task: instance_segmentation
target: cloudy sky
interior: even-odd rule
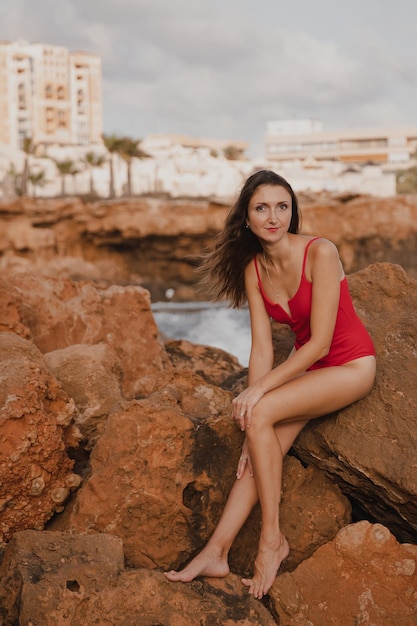
[[[318,117],[327,129],[389,125],[417,125],[417,0],[200,0],[0,0],[0,39],[48,43],[101,54],[103,65],[104,130],[140,138],[154,132],[177,132],[199,137],[241,139],[249,142],[252,156],[261,155],[267,120]]]

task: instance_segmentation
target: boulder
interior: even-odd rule
[[[409,544],[399,544],[384,525],[362,521],[342,528],[334,540],[319,548],[312,557],[300,564],[295,571],[283,574],[277,578],[269,593],[280,626],[305,626],[309,624],[324,626],[364,624],[390,626],[415,626],[417,611],[417,547]]]
[[[159,379],[158,388],[148,399],[124,403],[109,417],[106,428],[91,455],[91,476],[85,481],[64,513],[54,518],[51,528],[76,532],[104,532],[119,535],[123,540],[128,566],[169,569],[180,567],[207,541],[217,523],[234,480],[243,435],[230,417],[231,394],[208,384],[196,374],[182,370]],[[316,469],[304,469],[295,458],[287,458],[285,465],[282,511],[283,528],[288,536],[292,552],[284,567],[293,568],[324,542],[334,537],[340,528],[350,522],[350,505],[337,488]],[[230,555],[231,570],[240,574],[248,574],[253,566],[259,535],[260,519],[257,507],[238,537]]]
[[[122,399],[122,385],[123,373],[120,362],[113,350],[103,343],[92,345],[78,344],[50,352],[44,355],[45,362],[49,369],[61,383],[64,389],[75,402],[79,413],[75,421],[83,437],[85,449],[90,450],[92,448],[105,427],[108,414]]]
[[[118,575],[124,570],[123,549],[121,540],[113,536],[98,534],[90,536],[73,535],[47,531],[41,532],[26,530],[15,534],[5,550],[1,564],[0,575],[0,614],[5,620],[0,622],[6,626],[11,626],[18,623],[39,626],[90,623],[83,621],[72,621],[75,607],[83,602],[89,593],[116,585]]]
[[[106,428],[90,455],[91,476],[82,484],[72,503],[62,515],[55,518],[52,528],[77,532],[103,532],[117,535],[122,538],[128,566],[152,568],[178,566],[213,529],[221,511],[224,497],[232,482],[239,453],[239,432],[230,417],[230,394],[206,383],[203,379],[189,372],[161,374],[156,383],[158,389],[146,399],[122,403],[108,418]]]
[[[74,438],[73,421],[76,414],[76,408],[73,401],[63,390],[59,383],[47,369],[40,352],[32,343],[13,333],[0,332],[0,529],[0,540],[8,541],[16,531],[29,528],[42,529],[55,512],[61,510],[72,489],[79,485],[80,478],[72,472],[73,462],[66,454],[66,437]]]
[[[95,344],[104,343],[113,349],[119,360],[123,373],[123,394],[128,398],[147,396],[152,389],[154,375],[168,366],[168,359],[163,346],[158,338],[158,330],[151,311],[149,292],[140,287],[123,287],[115,285],[103,289],[86,282],[77,283],[66,279],[41,278],[34,275],[24,274],[13,274],[5,281],[15,290],[16,298],[15,304],[18,308],[21,325],[29,329],[34,343],[44,353],[78,344]]]
[[[209,346],[195,344],[184,340],[166,340],[165,347],[173,367],[177,370],[191,370],[199,375],[210,384],[219,386],[225,389],[229,389],[235,386],[237,380],[247,372],[239,363],[237,358],[220,349]]]
[[[25,531],[17,534],[6,548],[0,575],[0,619],[3,626],[13,626],[18,623],[36,626],[72,626],[96,624],[103,626],[179,626],[195,626],[197,619],[200,626],[219,624],[226,626],[272,626],[276,623],[268,609],[249,595],[236,576],[231,575],[224,579],[199,580],[188,585],[169,583],[161,572],[143,569],[129,570],[124,569],[122,544],[118,538],[103,533],[86,536],[47,531],[42,533]]]

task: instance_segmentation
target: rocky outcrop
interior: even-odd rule
[[[150,309],[149,295],[140,287],[101,287],[96,284],[21,274],[4,275],[0,281],[0,432],[1,494],[0,523],[6,542],[0,570],[0,616],[6,626],[32,621],[33,625],[97,623],[134,623],[138,614],[143,624],[195,623],[196,613],[202,623],[283,624],[373,622],[384,626],[411,625],[416,606],[415,587],[416,546],[399,544],[397,540],[416,544],[416,486],[414,456],[416,390],[414,380],[417,282],[396,265],[379,262],[348,277],[356,307],[375,341],[379,364],[375,387],[365,399],[305,428],[285,462],[282,501],[282,526],[292,549],[264,605],[252,600],[240,584],[239,577],[251,573],[259,528],[259,512],[256,508],[235,542],[230,559],[232,574],[220,581],[203,580],[187,585],[168,583],[160,570],[182,565],[206,540],[216,524],[233,480],[243,435],[230,418],[231,397],[244,385],[245,370],[224,352],[184,342],[162,344]],[[289,353],[290,335],[275,327],[273,340],[280,358]],[[78,471],[79,450],[84,453],[84,472]]]
[[[271,599],[279,619],[280,626],[304,626],[308,624],[316,624],[321,626],[357,624],[377,624],[383,626],[415,626],[417,611],[417,545],[399,544],[384,526],[363,521],[343,528],[334,540],[319,548],[311,558],[300,565],[295,572],[284,574],[277,579],[270,592]]]
[[[107,416],[121,401],[123,396],[122,384],[123,374],[121,363],[115,353],[107,344],[99,343],[92,345],[80,344],[49,352],[44,355],[45,362],[48,368],[60,381],[64,389],[75,402],[78,410],[78,414],[75,420],[83,439],[85,450],[92,449],[105,428]]]
[[[129,566],[151,568],[178,568],[208,540],[218,520],[233,482],[243,436],[230,417],[231,394],[207,383],[197,375],[184,371],[158,378],[158,389],[146,400],[126,403],[108,418],[106,429],[91,454],[91,475],[84,483],[66,512],[54,520],[52,528],[74,532],[103,532],[117,535],[123,539],[126,559]],[[283,525],[293,548],[292,557],[285,563],[288,568],[294,567],[350,521],[350,504],[337,488],[318,471],[304,468],[296,459],[287,459],[283,495]],[[249,573],[254,559],[259,531],[259,511],[254,511],[231,554],[231,566],[236,573]],[[298,524],[300,507],[304,509],[306,525]]]
[[[153,302],[166,299],[166,288],[174,289],[174,299],[180,301],[208,299],[198,287],[196,266],[201,255],[212,243],[214,236],[222,227],[230,206],[203,200],[170,200],[147,198],[110,202],[83,203],[80,199],[54,200],[24,198],[9,204],[0,204],[0,267],[23,271],[34,270],[40,275],[66,277],[76,280],[88,279],[103,284],[111,283],[141,285],[150,291]],[[417,196],[399,196],[392,198],[377,198],[369,196],[334,196],[327,194],[312,195],[300,194],[300,203],[303,215],[302,226],[303,233],[327,237],[337,244],[346,272],[353,273],[373,262],[400,263],[409,274],[417,277]]]
[[[67,456],[66,449],[68,442],[67,435],[73,440],[75,434],[70,432],[76,409],[73,399],[66,395],[58,382],[47,369],[40,352],[33,344],[13,333],[0,332],[0,542],[10,540],[16,531],[28,528],[42,529],[55,512],[62,510],[72,488],[78,487],[81,481],[72,471],[73,462]]]
[[[53,278],[43,279],[32,274],[16,273],[12,280],[0,279],[0,289],[4,295],[4,300],[0,307],[8,312],[2,326],[6,330],[16,330],[29,336],[43,354],[78,344],[94,345],[104,343],[112,349],[119,360],[123,373],[122,389],[126,397],[146,396],[152,389],[153,377],[168,364],[165,351],[158,338],[158,330],[151,312],[149,292],[140,287],[122,287],[115,285],[103,289],[87,282],[76,283],[70,280]]]
[[[86,536],[49,532],[24,531],[16,535],[7,547],[0,575],[0,619],[3,626],[11,626],[18,623],[36,626],[78,626],[96,624],[103,626],[119,626],[126,625],[155,626],[160,623],[166,626],[195,626],[196,621],[202,626],[210,626],[214,624],[252,626],[273,626],[275,622],[267,608],[246,593],[237,577],[232,575],[223,580],[197,581],[189,585],[174,585],[169,583],[161,572],[142,569],[128,570],[124,567],[121,541],[115,537],[104,534]]]

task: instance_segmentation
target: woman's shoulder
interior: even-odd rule
[[[324,237],[318,236],[306,236],[306,241],[305,248],[311,251],[312,255],[329,256],[331,257],[337,255],[338,257],[338,250],[336,245],[330,240]]]
[[[307,278],[311,281],[315,270],[321,272],[323,268],[326,272],[331,266],[335,267],[340,265],[340,259],[337,247],[332,241],[323,237],[309,237],[304,249],[304,271]]]

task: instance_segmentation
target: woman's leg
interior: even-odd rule
[[[228,555],[232,543],[248,517],[253,507],[259,501],[255,479],[251,477],[247,468],[242,477],[235,481],[218,524],[210,540],[200,553],[180,572],[172,571],[164,573],[170,581],[189,582],[198,576],[210,576],[221,577],[229,574]],[[301,420],[296,422],[277,424],[275,428],[275,434],[281,450],[284,455],[288,452],[296,438],[308,420]],[[281,487],[279,487],[279,497],[281,492]]]
[[[288,555],[288,545],[279,528],[279,505],[281,486],[283,451],[278,440],[273,435],[277,423],[286,423],[303,418],[309,419],[325,415],[348,405],[366,395],[371,389],[375,375],[375,359],[371,357],[364,357],[343,366],[326,368],[307,372],[286,384],[266,394],[253,410],[251,425],[246,429],[246,433],[262,515],[262,526],[257,557],[255,561],[253,578],[241,580],[255,598],[261,598],[268,591],[274,580],[281,561]]]

